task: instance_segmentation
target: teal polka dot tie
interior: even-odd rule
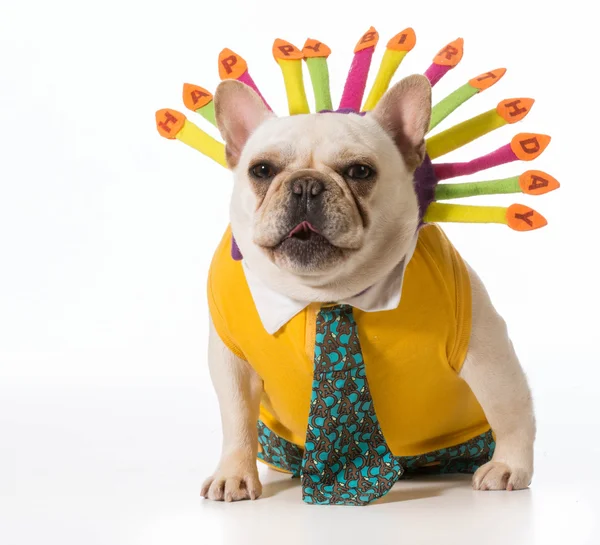
[[[302,478],[303,500],[310,504],[365,505],[386,494],[402,474],[403,469],[386,444],[376,416],[367,380],[364,362],[358,336],[358,330],[351,307],[346,304],[321,309],[317,316],[314,361],[314,376],[304,455],[302,461]]]

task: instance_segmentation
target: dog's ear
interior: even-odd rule
[[[219,84],[215,94],[215,115],[217,126],[226,144],[226,156],[229,166],[233,168],[237,165],[242,151],[249,137],[262,122],[273,115],[256,92],[244,83],[234,80],[225,80]]]
[[[403,156],[408,169],[413,171],[422,163],[426,153],[424,137],[429,127],[431,115],[431,86],[429,80],[423,75],[413,75],[403,79],[386,92],[371,114],[391,136]]]

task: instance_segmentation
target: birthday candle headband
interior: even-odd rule
[[[522,174],[502,179],[464,183],[439,183],[450,178],[472,174],[513,161],[531,161],[543,153],[551,139],[544,134],[520,133],[513,137],[511,142],[485,155],[467,162],[451,163],[431,162],[502,126],[520,121],[529,113],[534,101],[528,98],[514,98],[502,101],[494,108],[426,139],[427,157],[415,173],[415,188],[418,198],[422,223],[434,222],[490,223],[505,224],[517,231],[530,231],[547,225],[546,219],[530,207],[520,204],[507,207],[489,206],[473,206],[439,202],[480,195],[523,193],[529,195],[541,195],[558,188],[560,184],[553,177],[539,170],[528,170]],[[374,82],[364,104],[363,100],[370,66],[380,36],[372,26],[357,43],[337,112],[362,114],[373,109],[386,91],[399,65],[416,44],[415,32],[408,27],[389,40]],[[309,38],[301,50],[285,40],[277,39],[273,45],[272,53],[282,72],[290,115],[310,113],[303,80],[303,62],[308,67],[317,112],[332,112],[332,107],[327,60],[331,51],[323,42]],[[157,129],[161,136],[181,141],[226,167],[224,144],[213,138],[186,118],[184,114],[172,109],[163,109],[156,112]],[[507,71],[502,68],[484,73],[471,79],[439,102],[432,109],[430,131],[470,98],[497,83]],[[425,74],[433,86],[461,61],[463,54],[463,39],[459,38],[439,50]],[[220,79],[236,79],[253,88],[267,105],[271,109],[250,75],[246,61],[232,50],[224,49],[218,57]],[[185,84],[183,88],[184,105],[215,125],[213,94],[198,85]],[[234,246],[231,253],[239,260],[239,252]]]

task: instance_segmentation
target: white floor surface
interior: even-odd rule
[[[589,433],[597,400],[592,396],[579,395],[566,398],[566,392],[544,392],[536,397],[540,424],[535,480],[530,490],[514,492],[474,492],[466,475],[402,481],[383,500],[368,507],[325,507],[304,505],[298,481],[261,467],[265,495],[258,501],[232,504],[215,503],[199,498],[199,486],[217,461],[220,439],[216,400],[191,379],[178,383],[110,386],[16,387],[0,389],[0,429],[4,430],[0,445],[0,541],[3,545],[58,544],[64,545],[257,544],[385,543],[436,544],[586,545],[600,543],[599,455],[600,441],[597,434]]]

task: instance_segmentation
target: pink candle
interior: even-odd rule
[[[434,165],[434,171],[439,180],[442,180],[471,174],[517,160],[518,158],[512,150],[510,144],[508,144],[488,154],[468,162],[456,163],[444,163]]]
[[[374,27],[371,27],[361,38],[358,42],[354,50],[355,54],[346,81],[342,97],[339,105],[339,109],[349,109],[357,112],[360,111],[372,58],[379,36]]]
[[[433,59],[433,63],[427,70],[424,75],[428,78],[433,87],[446,73],[457,65],[461,61],[463,54],[464,39],[459,38],[458,39],[450,43],[440,50]]]
[[[229,49],[225,48],[220,52],[218,61],[220,78],[223,80],[228,79],[234,79],[240,81],[253,89],[261,98],[270,111],[272,109],[259,90],[249,73],[246,61],[240,56]]]
[[[446,163],[434,164],[434,171],[439,180],[447,179],[471,174],[517,160],[530,161],[536,158],[543,153],[551,141],[551,137],[547,135],[534,133],[519,133],[512,139],[511,143],[504,146],[488,154],[468,162],[456,163]]]

